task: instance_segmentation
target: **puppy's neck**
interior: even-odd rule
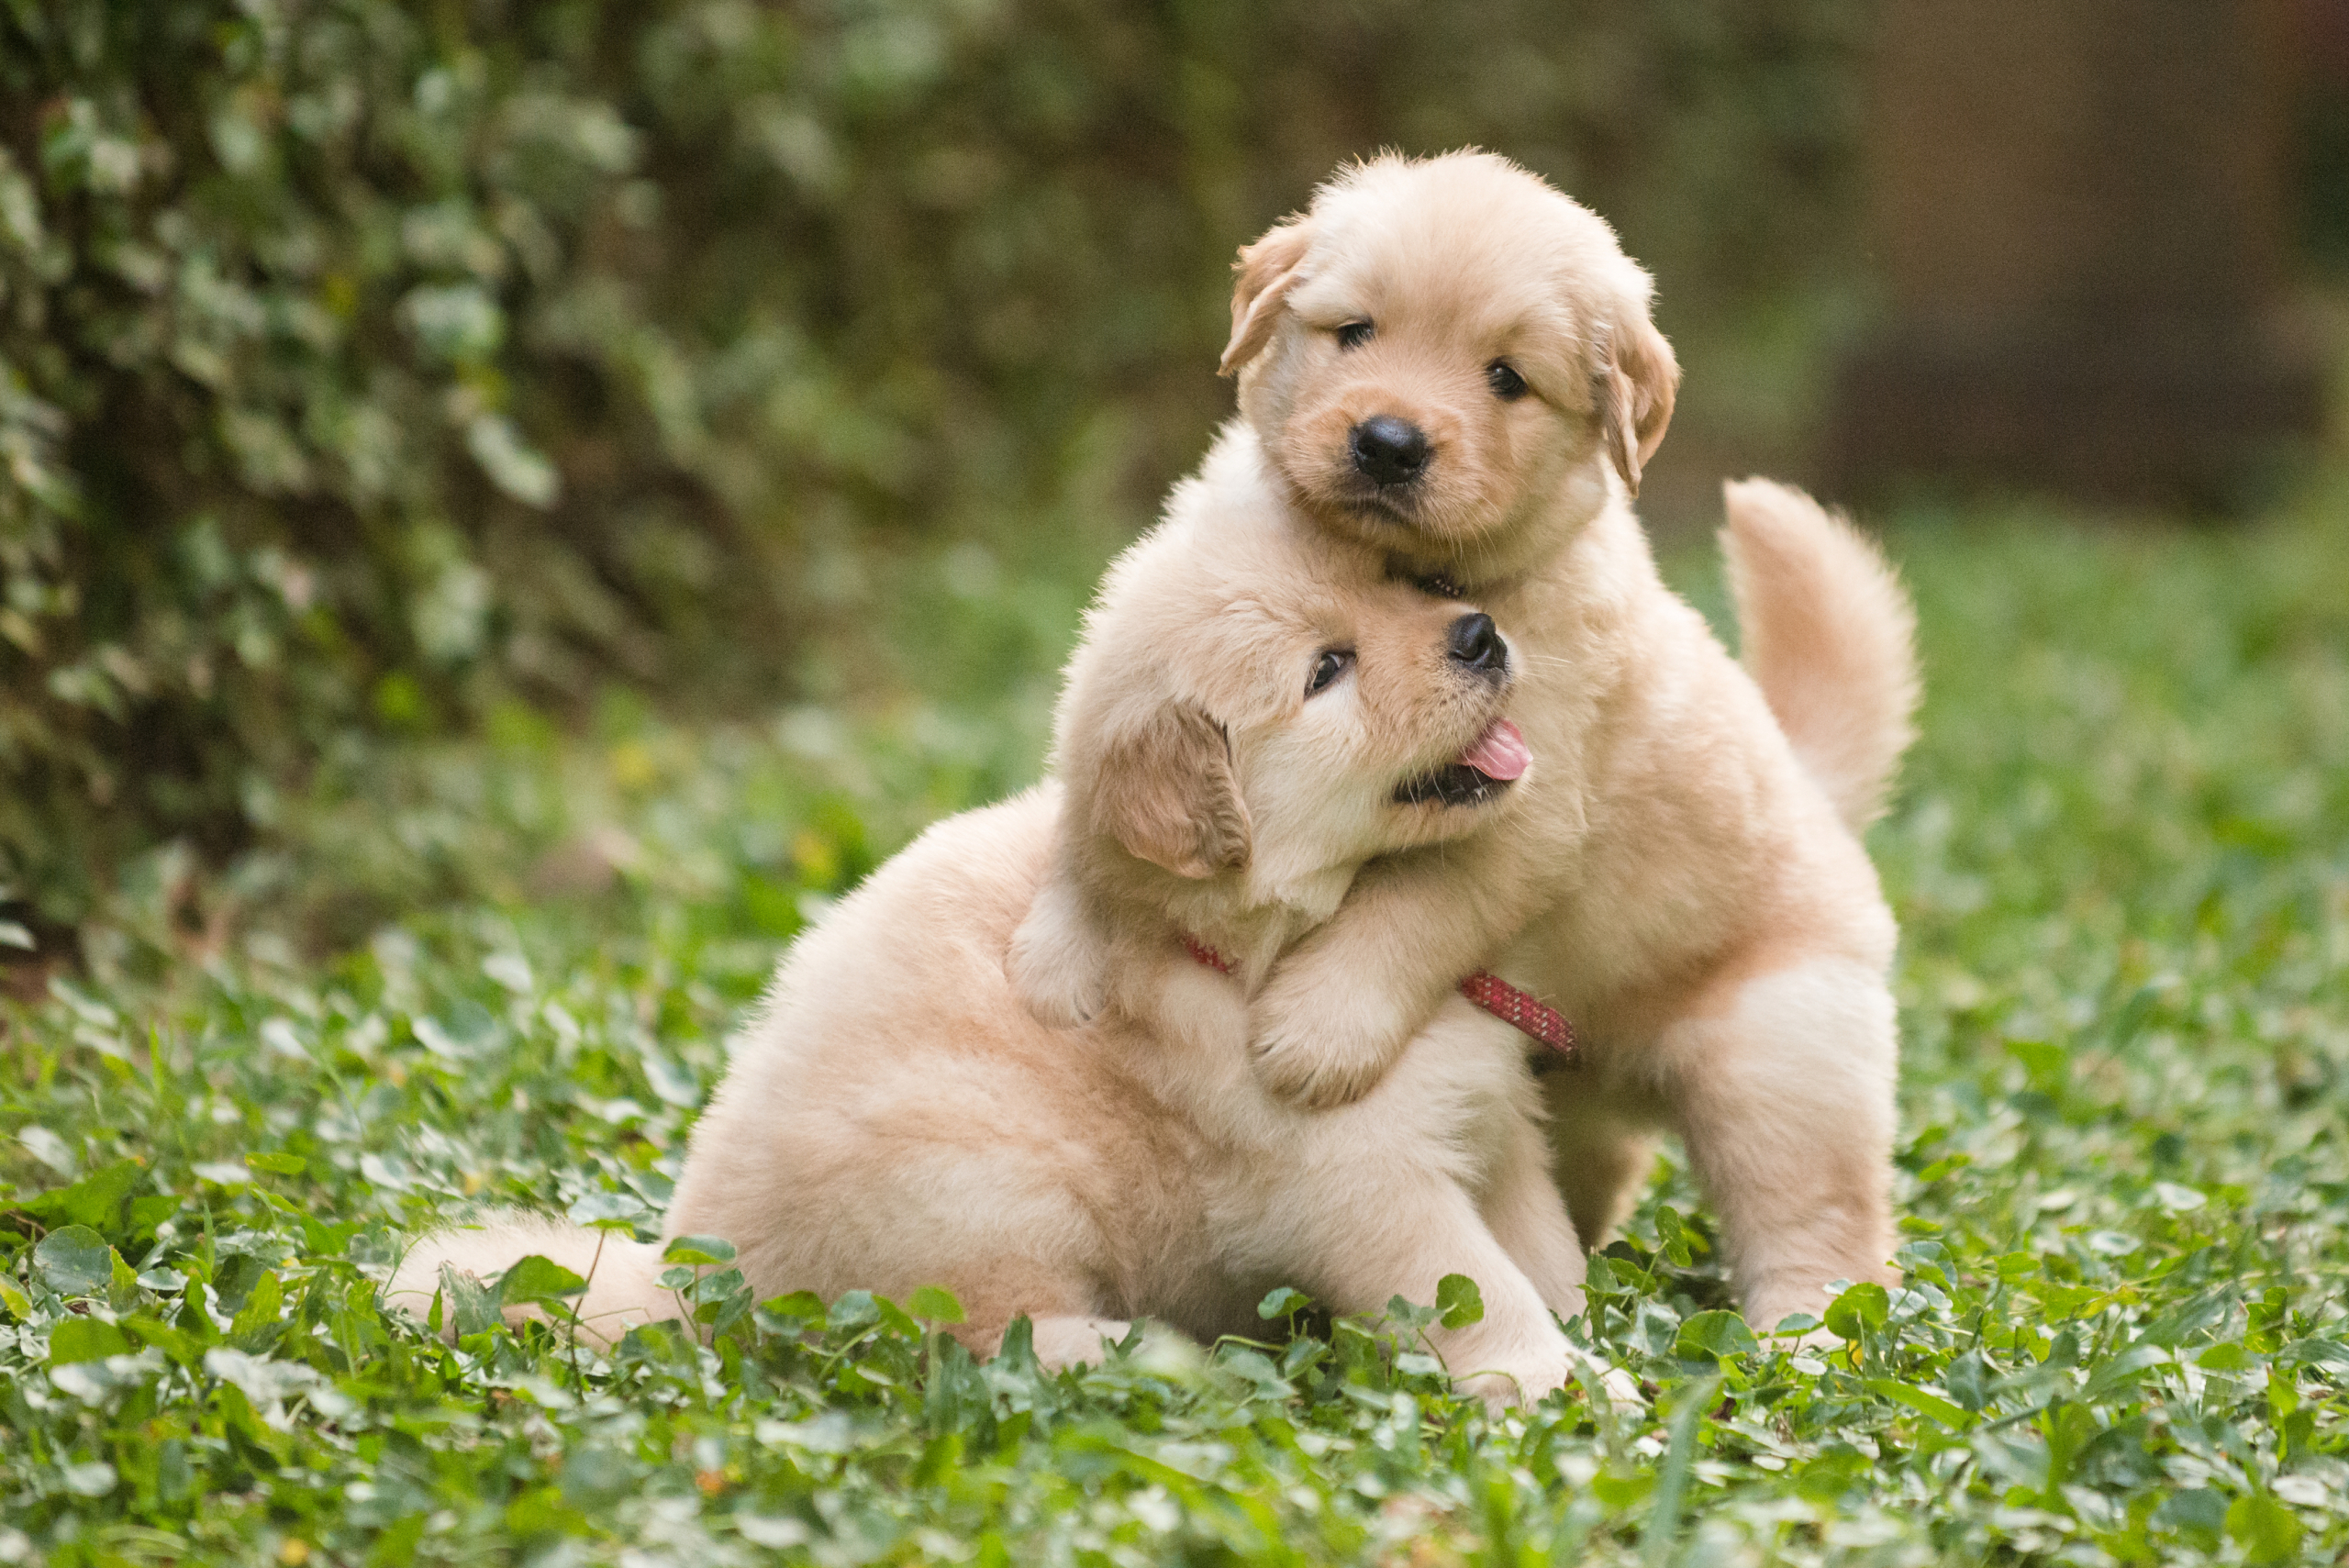
[[[1389,575],[1445,597],[1486,601],[1508,593],[1534,579],[1553,575],[1558,563],[1583,539],[1595,521],[1620,505],[1628,510],[1628,497],[1619,497],[1612,472],[1604,462],[1596,459],[1567,467],[1554,484],[1536,491],[1515,516],[1482,538],[1437,550],[1411,548],[1407,539],[1386,552]]]

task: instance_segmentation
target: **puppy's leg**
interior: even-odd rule
[[[1131,1324],[1127,1321],[1086,1317],[1046,1316],[1032,1320],[1034,1351],[1039,1364],[1048,1372],[1057,1372],[1077,1365],[1099,1365],[1106,1360],[1107,1345],[1121,1342],[1130,1331]]]
[[[1547,1147],[1541,1127],[1529,1118],[1512,1119],[1480,1204],[1481,1213],[1496,1241],[1523,1273],[1547,1307],[1563,1319],[1571,1319],[1584,1309],[1585,1255],[1566,1207],[1545,1168]]]
[[[1586,1258],[1564,1205],[1545,1167],[1549,1149],[1542,1127],[1529,1117],[1514,1120],[1480,1207],[1496,1240],[1521,1270],[1551,1313],[1569,1320],[1585,1310]],[[1586,1355],[1568,1343],[1571,1357],[1588,1360],[1618,1409],[1643,1408],[1637,1380],[1623,1370]]]
[[[1032,1346],[1040,1365],[1053,1373],[1080,1363],[1098,1364],[1104,1360],[1103,1338],[1114,1343],[1126,1338],[1131,1324],[1097,1314],[1098,1294],[1079,1273],[1064,1262],[1010,1256],[941,1271],[964,1308],[964,1321],[947,1330],[978,1359],[996,1355],[1013,1319],[1027,1315],[1032,1324]]]
[[[1699,1016],[1673,1024],[1659,1040],[1672,1104],[1694,1168],[1722,1221],[1726,1256],[1753,1328],[1766,1332],[1790,1313],[1823,1314],[1830,1281],[1896,1280],[1886,1263],[1893,1246],[1889,1190],[1897,1043],[1893,1003],[1881,979],[1855,962],[1823,959],[1743,981]]]
[[[659,1287],[661,1248],[579,1228],[543,1216],[509,1210],[483,1216],[470,1222],[427,1235],[411,1246],[384,1291],[384,1301],[404,1307],[420,1320],[429,1316],[433,1296],[440,1290],[444,1266],[485,1284],[526,1256],[540,1254],[586,1279],[589,1288],[570,1304],[584,1338],[607,1347],[643,1324],[686,1315],[678,1296]],[[510,1324],[545,1316],[538,1307],[516,1307],[503,1314]],[[441,1336],[452,1342],[457,1336],[453,1313],[444,1313]]]
[[[1410,1170],[1398,1162],[1329,1171],[1282,1194],[1284,1233],[1275,1243],[1275,1255],[1289,1260],[1306,1288],[1339,1312],[1377,1314],[1397,1295],[1419,1304],[1432,1304],[1443,1275],[1462,1273],[1476,1283],[1485,1308],[1481,1321],[1457,1329],[1431,1328],[1429,1340],[1464,1390],[1481,1396],[1495,1408],[1536,1402],[1566,1382],[1574,1366],[1573,1353],[1542,1294],[1486,1224],[1471,1194],[1443,1173]]]
[[[1607,1244],[1636,1199],[1640,1186],[1653,1168],[1653,1144],[1648,1133],[1619,1116],[1579,1074],[1562,1072],[1552,1076],[1549,1090],[1552,1170],[1580,1243],[1593,1251]]]
[[[1056,1373],[1079,1364],[1099,1365],[1106,1358],[1105,1340],[1111,1344],[1121,1342],[1131,1330],[1129,1321],[1072,1314],[1041,1313],[1031,1318],[1032,1348],[1038,1362],[1045,1371]],[[1008,1326],[1008,1319],[985,1325],[962,1324],[945,1330],[976,1358],[985,1361],[998,1353]]]
[[[1527,858],[1495,848],[1517,846],[1503,834],[1374,861],[1357,878],[1337,914],[1281,962],[1250,1007],[1251,1042],[1261,1079],[1274,1093],[1319,1109],[1352,1102],[1375,1084],[1446,997],[1535,913],[1547,890]]]

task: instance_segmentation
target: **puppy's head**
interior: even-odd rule
[[[1330,550],[1292,529],[1219,530],[1213,548],[1180,517],[1136,546],[1112,569],[1074,660],[1058,716],[1054,766],[1063,784],[1063,859],[1014,945],[1013,979],[1039,1013],[1060,1021],[1087,1016],[1097,998],[1097,928],[1154,910],[1205,926],[1223,912],[1279,905],[1326,918],[1358,866],[1372,856],[1468,832],[1506,799],[1532,760],[1505,712],[1515,677],[1508,644],[1487,615],[1388,580],[1358,552]]]
[[[1575,484],[1586,492],[1567,512],[1586,517],[1605,502],[1609,470],[1631,495],[1670,418],[1679,372],[1669,346],[1650,320],[1650,282],[1602,220],[1519,167],[1490,154],[1463,152],[1419,161],[1389,156],[1347,170],[1319,191],[1308,212],[1286,221],[1241,251],[1224,373],[1241,376],[1241,407],[1299,502],[1325,525],[1393,555],[1434,566],[1506,551],[1508,534]]]
[[[1324,557],[1293,534],[1269,530],[1241,544],[1226,537],[1213,554],[1190,545],[1178,523],[1133,550],[1113,572],[1074,666],[1061,717],[1057,756],[1074,815],[1128,856],[1189,882],[1244,873],[1268,886],[1463,831],[1521,774],[1529,760],[1503,714],[1514,677],[1507,640],[1484,613],[1359,570],[1354,557]]]

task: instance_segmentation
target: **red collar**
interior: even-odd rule
[[[1579,1066],[1579,1042],[1572,1025],[1561,1013],[1489,973],[1479,972],[1462,983],[1458,989],[1473,1004],[1559,1053],[1567,1066]],[[1200,964],[1229,975],[1231,965],[1218,952],[1186,931],[1182,940],[1190,956]]]

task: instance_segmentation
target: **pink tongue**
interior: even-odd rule
[[[1520,732],[1513,724],[1502,718],[1494,722],[1473,746],[1458,759],[1459,762],[1496,781],[1511,781],[1520,776],[1531,763],[1531,751]]]

